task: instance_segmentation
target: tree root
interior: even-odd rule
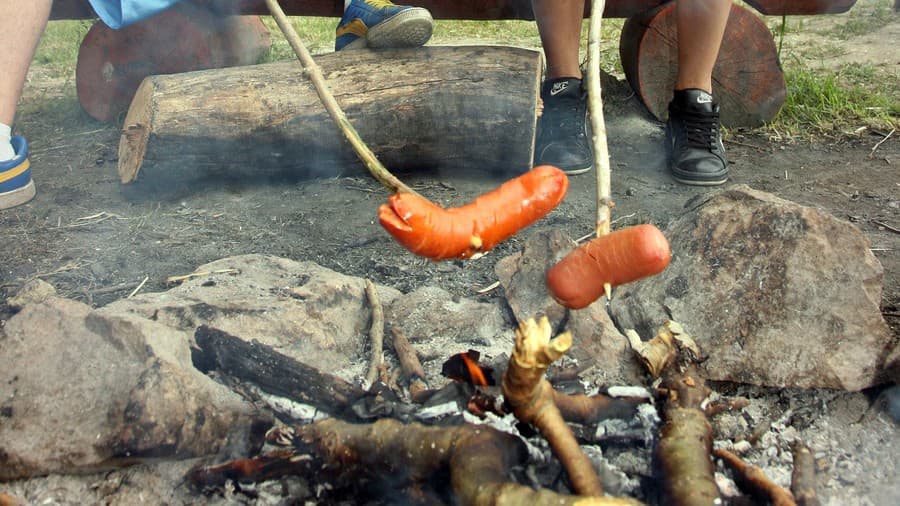
[[[770,480],[760,468],[747,464],[737,456],[724,449],[716,449],[713,454],[722,460],[735,474],[738,484],[747,488],[753,496],[769,501],[774,506],[797,506],[792,493],[781,487]]]

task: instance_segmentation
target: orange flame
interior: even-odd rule
[[[477,362],[471,358],[465,353],[460,354],[460,355],[469,373],[472,384],[480,386],[488,386],[488,383],[481,368],[479,366]]]

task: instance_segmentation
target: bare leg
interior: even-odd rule
[[[731,6],[731,0],[676,0],[676,20],[678,31],[678,74],[675,86],[676,90],[695,88],[712,93],[712,73],[718,54]]]
[[[32,0],[26,1],[0,0],[0,10],[3,14],[0,18],[0,74],[0,123],[11,125],[14,119],[16,107],[22,91],[29,66],[48,19],[52,0]]]
[[[565,77],[572,77],[580,79],[582,77],[579,59],[579,53],[582,23],[584,11],[585,0],[532,0],[533,8],[547,62],[547,80]]]

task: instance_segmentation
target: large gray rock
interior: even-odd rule
[[[0,481],[55,472],[80,473],[123,465],[143,456],[184,458],[227,451],[226,442],[244,447],[258,443],[259,428],[269,420],[231,391],[193,369],[176,368],[154,357],[150,347],[133,346],[115,336],[103,336],[90,330],[86,324],[92,309],[79,302],[52,297],[43,302],[29,305],[8,321],[0,345],[0,436]],[[182,335],[182,345],[187,349],[190,338]]]
[[[300,262],[278,257],[252,254],[226,258],[198,267],[197,271],[208,272],[225,271],[234,272],[192,279],[165,292],[145,294],[119,301],[97,310],[91,326],[99,331],[134,336],[137,343],[148,343],[156,348],[157,353],[174,354],[173,350],[166,351],[155,337],[159,325],[192,333],[200,324],[214,327],[249,341],[255,339],[295,359],[340,375],[349,380],[364,371],[364,350],[370,330],[371,309],[365,293],[365,280],[344,275],[310,262]],[[401,292],[392,288],[377,286],[382,306],[388,306]],[[190,363],[189,353],[182,349],[179,363]]]
[[[362,278],[345,276],[311,263],[259,255],[226,258],[197,268],[202,272],[230,271],[190,280],[162,293],[147,293],[94,310],[81,303],[51,297],[44,302],[27,304],[5,327],[5,338],[0,334],[0,458],[0,480],[56,472],[85,472],[113,467],[142,458],[183,458],[214,453],[247,454],[246,448],[270,421],[269,414],[262,415],[237,395],[195,369],[190,356],[194,329],[204,323],[245,339],[259,341],[308,364],[350,380],[362,374],[367,362],[364,350],[368,338],[371,313]],[[400,293],[396,290],[378,286],[383,305],[389,305]]]
[[[553,230],[534,234],[526,240],[522,251],[501,259],[494,268],[508,301],[517,321],[547,316],[553,327],[559,331],[568,330],[573,334],[574,346],[566,355],[577,362],[580,369],[592,367],[590,378],[599,385],[634,384],[641,381],[643,371],[631,352],[627,338],[617,330],[607,311],[605,297],[580,310],[568,310],[553,299],[546,285],[546,271],[565,256],[576,246],[575,242],[560,231]]]
[[[870,251],[868,239],[854,226],[813,208],[801,206],[742,185],[723,190],[688,205],[686,214],[673,221],[664,231],[672,246],[672,264],[661,274],[626,287],[613,300],[612,311],[620,326],[636,328],[646,339],[662,321],[670,318],[680,322],[710,357],[704,364],[709,379],[775,386],[858,390],[876,383],[892,336],[879,311],[882,289],[882,266]]]

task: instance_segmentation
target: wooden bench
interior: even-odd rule
[[[94,25],[81,44],[76,72],[79,101],[89,114],[102,121],[117,120],[128,107],[136,89],[145,76],[254,63],[269,46],[269,34],[257,16],[268,14],[264,0],[187,0],[159,15],[120,31],[110,30],[101,23]],[[784,103],[786,90],[772,35],[762,19],[748,8],[734,4],[713,77],[716,95],[722,104],[722,122],[728,126],[756,126],[772,119]],[[627,18],[620,40],[619,51],[627,79],[648,109],[657,118],[664,119],[677,69],[677,54],[674,3],[663,0],[607,0],[603,17]],[[531,0],[408,0],[400,3],[425,7],[438,19],[492,20],[533,19]],[[747,0],[747,4],[763,15],[808,15],[846,12],[857,0]],[[341,17],[344,0],[282,0],[281,5],[288,15]],[[50,19],[90,19],[96,17],[87,0],[55,0]],[[590,16],[588,0],[585,15]]]

